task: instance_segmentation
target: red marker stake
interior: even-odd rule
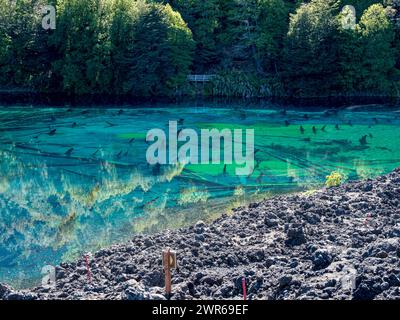
[[[365,221],[365,225],[370,225],[371,214],[368,214],[366,220]]]
[[[85,260],[87,271],[88,280],[91,282],[92,281],[92,277],[90,267],[88,255],[83,256],[85,257]]]
[[[246,302],[247,299],[247,295],[246,286],[246,282],[245,278],[242,278],[242,285],[243,293],[243,297]]]

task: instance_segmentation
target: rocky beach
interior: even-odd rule
[[[130,242],[98,251],[88,259],[83,258],[73,263],[64,263],[56,267],[56,287],[39,287],[28,290],[15,290],[4,284],[0,284],[0,299],[9,300],[86,299],[165,300],[164,291],[164,276],[162,266],[162,251],[169,247],[177,252],[179,270],[173,270],[172,281],[173,300],[209,299],[243,299],[242,278],[246,279],[247,299],[285,300],[290,299],[302,300],[329,299],[339,300],[400,299],[400,168],[387,175],[360,182],[350,182],[334,188],[326,188],[313,192],[275,197],[234,210],[232,214],[226,214],[209,224],[199,221],[194,226],[155,234],[134,236]]]

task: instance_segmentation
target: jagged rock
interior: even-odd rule
[[[323,269],[329,266],[333,259],[331,254],[328,250],[324,249],[318,249],[313,253],[312,260],[314,269],[317,270]]]
[[[6,295],[10,293],[11,292],[11,288],[6,285],[5,285],[1,283],[0,284],[0,299],[4,299]]]
[[[37,294],[31,292],[15,291],[11,291],[4,296],[3,297],[4,300],[10,300],[27,301],[34,300],[38,299]]]
[[[286,235],[287,237],[286,244],[289,245],[293,246],[300,245],[306,242],[305,234],[304,233],[303,226],[300,224],[295,223],[287,226]]]
[[[272,214],[270,214],[266,216],[264,220],[265,224],[269,227],[274,227],[278,225],[279,223],[279,219],[276,215]]]
[[[282,288],[288,286],[292,283],[293,277],[288,275],[285,275],[280,278],[279,278],[278,282],[280,287]]]

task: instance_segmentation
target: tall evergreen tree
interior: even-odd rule
[[[226,0],[221,2],[221,11],[224,13],[221,19],[219,34],[220,43],[223,48],[224,60],[225,67],[229,67],[233,66],[242,69],[263,74],[272,70],[276,71],[276,66],[287,29],[288,17],[289,9],[282,0],[266,0],[232,1]]]
[[[45,4],[45,0],[24,0],[16,1],[0,0],[0,14],[1,18],[0,25],[0,68],[1,74],[0,78],[5,85],[12,87],[14,86],[26,88],[33,88],[35,75],[41,72],[40,68],[41,64],[39,63],[40,57],[37,46],[42,35],[41,30],[41,16],[40,9]]]
[[[119,92],[141,96],[164,95],[171,95],[185,82],[192,63],[192,56],[194,45],[191,32],[179,14],[172,9],[170,5],[148,4],[141,2],[139,8],[124,12],[123,6],[116,12],[112,29],[112,38],[113,56],[116,62],[114,70],[119,83],[122,75],[122,88],[119,88]],[[129,5],[122,0],[121,5]]]
[[[374,4],[367,9],[362,16],[357,27],[357,31],[361,37],[362,55],[360,74],[360,90],[384,93],[391,89],[393,84],[392,78],[396,75],[395,64],[395,52],[392,44],[395,38],[393,27],[385,10],[381,4]]]
[[[283,80],[288,94],[298,96],[306,96],[327,95],[336,87],[338,52],[338,31],[338,21],[336,18],[339,6],[337,1],[333,0],[312,0],[310,3],[301,5],[291,17],[284,55],[284,67]]]
[[[386,10],[389,18],[393,26],[393,27],[395,34],[395,38],[394,43],[396,58],[396,68],[400,70],[400,0],[384,0],[384,5],[386,6]]]
[[[111,49],[111,57],[113,69],[113,81],[112,86],[115,93],[119,95],[125,95],[132,91],[134,87],[134,82],[131,81],[132,77],[136,79],[138,76],[129,71],[135,62],[135,58],[134,54],[135,48],[135,42],[137,34],[137,26],[140,14],[149,9],[144,1],[116,0],[113,9],[113,17],[110,31]]]
[[[11,14],[10,7],[7,0],[0,0],[0,85],[6,85],[9,79],[10,67],[10,62],[12,51],[12,39],[9,33],[10,20]]]
[[[220,18],[222,14],[220,6],[220,0],[173,0],[168,1],[174,9],[181,13],[182,17],[189,27],[193,34],[193,38],[196,43],[196,47],[193,68],[195,73],[204,73],[208,72],[214,68],[220,63],[221,49],[218,42],[218,31],[220,22]]]
[[[62,79],[62,91],[74,94],[103,93],[109,91],[112,71],[110,63],[110,51],[109,30],[111,14],[110,8],[111,4],[111,0],[89,0],[85,1],[77,0],[59,0],[57,7],[58,14],[56,31],[51,40],[51,44],[57,48],[59,59],[53,63],[54,71],[59,78]]]
[[[358,90],[360,78],[360,64],[362,57],[362,49],[358,33],[356,30],[356,22],[354,18],[354,13],[349,8],[345,8],[345,10],[342,10],[338,17],[339,21],[338,55],[338,61],[337,70],[338,77],[337,79],[338,83],[337,94],[346,95],[351,95]]]

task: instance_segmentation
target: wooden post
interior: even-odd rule
[[[170,299],[172,290],[171,277],[171,271],[168,267],[165,271],[165,289],[168,300]]]
[[[170,299],[172,291],[172,287],[171,280],[172,276],[171,273],[171,269],[173,269],[177,267],[177,265],[176,252],[172,251],[169,247],[168,249],[163,251],[163,265],[165,276],[165,290],[167,298],[168,299]]]

